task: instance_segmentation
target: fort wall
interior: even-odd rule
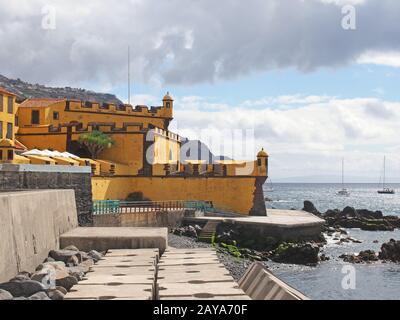
[[[93,200],[125,200],[130,193],[141,192],[144,198],[154,201],[181,200],[196,200],[211,201],[219,211],[234,212],[246,215],[266,215],[265,205],[264,200],[257,196],[260,192],[261,183],[257,183],[257,179],[262,179],[265,181],[263,177],[196,177],[129,177],[93,177],[92,182]],[[252,212],[253,208],[257,208],[258,213]]]

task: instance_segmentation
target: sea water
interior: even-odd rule
[[[371,249],[379,252],[381,245],[391,239],[400,240],[400,229],[393,232],[377,231],[373,232],[356,229],[347,229],[349,235],[363,242],[359,244],[353,243],[334,244],[329,242],[321,252],[330,257],[330,261],[322,262],[316,267],[279,264],[268,262],[268,267],[280,278],[313,299],[400,299],[400,264],[390,263],[377,263],[361,265],[357,264],[349,264],[338,258],[343,253],[357,253],[363,250]],[[350,191],[350,196],[339,196],[335,194],[343,187],[339,184],[273,184],[273,192],[269,191],[270,186],[265,186],[264,194],[273,201],[267,203],[267,208],[288,209],[302,209],[304,200],[311,200],[318,210],[323,212],[329,209],[342,209],[348,205],[359,209],[380,210],[386,215],[395,215],[400,216],[400,184],[393,184],[389,186],[399,192],[394,195],[380,195],[376,192],[381,187],[377,184],[347,184],[346,188]],[[354,277],[352,272],[351,274],[355,287],[346,285],[349,274],[347,266],[354,267]],[[374,243],[377,239],[378,243]]]

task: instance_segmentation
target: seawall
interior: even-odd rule
[[[113,177],[92,177],[93,200],[125,200],[130,193],[138,192],[142,192],[144,197],[152,201],[181,200],[196,200],[211,201],[218,210],[224,212],[235,212],[244,215],[266,215],[265,202],[262,196],[262,183],[265,178],[240,176],[232,177],[142,177],[130,177],[117,176]]]
[[[9,192],[0,193],[0,233],[1,237],[0,254],[0,282],[4,282],[15,276],[18,272],[25,271],[32,272],[47,257],[50,250],[59,249],[59,239],[60,235],[78,226],[74,195],[74,190],[42,190],[40,191],[31,191]]]

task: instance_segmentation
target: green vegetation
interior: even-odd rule
[[[100,131],[94,130],[93,131],[86,133],[80,135],[78,140],[79,142],[80,143],[86,147],[91,155],[92,159],[97,159],[99,155],[104,149],[109,148],[113,145],[115,144],[114,140],[109,136]]]

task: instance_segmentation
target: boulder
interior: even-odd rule
[[[62,250],[65,250],[77,252],[81,252],[80,251],[77,247],[73,245],[70,245],[66,247]]]
[[[13,295],[9,292],[5,290],[0,289],[0,301],[5,300],[11,300],[13,299]]]
[[[381,246],[381,250],[379,254],[379,258],[383,260],[386,260],[396,262],[400,262],[400,241],[397,241],[393,239],[392,238],[389,242],[385,243]]]
[[[71,275],[67,274],[66,274],[56,279],[56,286],[60,286],[64,288],[68,291],[75,285],[79,283],[78,282],[77,278]]]
[[[318,252],[319,254],[319,246],[314,244],[307,243],[303,244],[284,243],[280,245],[274,250],[271,259],[276,262],[283,263],[295,264],[308,265],[316,265],[319,261]]]
[[[88,256],[94,260],[94,262],[97,262],[103,258],[103,255],[97,251],[95,250],[90,250],[92,251],[88,252]]]
[[[79,255],[79,252],[74,251],[70,250],[51,250],[49,254],[50,257],[57,261],[61,261],[65,263],[66,264],[73,264],[75,263],[76,265],[80,262],[78,257],[76,256]]]
[[[366,251],[362,251],[358,254],[344,254],[338,257],[344,260],[345,262],[358,264],[363,263],[367,263],[374,262],[379,260],[377,254],[372,250],[364,250]]]
[[[185,232],[184,230],[183,235],[187,237],[196,238],[198,237],[197,233],[196,228],[190,225],[190,226],[185,227]]]
[[[51,290],[48,290],[47,293],[48,297],[52,300],[63,300],[65,295],[64,293],[59,290],[55,289]]]
[[[341,217],[354,218],[358,217],[357,210],[355,208],[351,207],[347,206],[349,207],[345,207],[341,213],[339,214]]]
[[[73,267],[67,267],[69,275],[71,275],[75,277],[78,281],[81,281],[83,278],[84,277],[86,268],[82,267],[78,266],[80,265]]]
[[[304,200],[304,208],[301,210],[317,215],[321,215],[321,213],[319,212],[311,201],[306,200],[305,202]]]
[[[7,291],[15,297],[29,297],[34,294],[38,292],[45,291],[46,287],[41,283],[33,280],[22,280],[20,281],[12,281],[0,284],[0,289]]]
[[[370,219],[383,219],[383,213],[380,211],[372,211],[365,209],[360,209],[356,210],[357,214],[359,214],[357,215],[363,218]]]
[[[65,288],[60,286],[56,286],[56,288],[55,289],[59,291],[65,295],[69,292],[65,289]]]
[[[48,295],[44,292],[37,292],[36,294],[32,295],[27,299],[29,300],[51,300]]]
[[[12,282],[15,282],[26,281],[31,279],[29,275],[25,274],[19,274],[17,275],[13,278],[8,281]]]
[[[39,271],[37,271],[32,275],[32,279],[41,283],[46,287],[46,289],[54,288],[55,286],[56,272],[57,272],[55,268],[51,265],[47,265],[42,267]]]

